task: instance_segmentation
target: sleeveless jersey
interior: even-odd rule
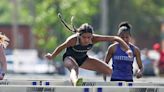
[[[85,60],[88,56],[87,57],[87,53],[93,46],[93,44],[91,43],[85,46],[80,45],[80,41],[78,40],[80,40],[78,36],[77,38],[77,41],[75,46],[70,47],[66,48],[66,51],[63,57],[63,60],[66,56],[70,56],[74,58],[79,65],[81,65]]]
[[[122,50],[119,43],[118,45],[117,43],[116,48],[116,50],[112,57],[113,65],[112,63],[113,70],[112,77],[110,77],[114,79],[125,80],[133,80],[133,65],[134,57],[133,58],[129,58],[125,51]],[[134,48],[131,44],[130,47],[132,51],[134,56],[134,49]]]

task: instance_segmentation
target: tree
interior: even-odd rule
[[[98,6],[98,4],[99,0],[88,0],[84,1],[74,0],[45,0],[41,1],[39,0],[39,2],[38,4],[38,0],[35,0],[35,22],[33,25],[33,31],[37,38],[37,46],[40,50],[45,52],[48,51],[52,51],[70,35],[72,34],[71,32],[67,31],[67,29],[61,24],[59,19],[58,18],[57,14],[60,13],[62,14],[64,19],[66,20],[69,25],[70,23],[71,16],[75,16],[75,20],[74,23],[76,27],[77,27],[83,23],[87,22],[90,23],[91,23],[92,16],[96,14],[98,10],[97,10],[96,6]]]
[[[132,24],[133,28],[132,34],[133,33],[136,40],[137,45],[142,48],[146,47],[151,48],[152,44],[160,39],[160,35],[159,37],[160,31],[160,24],[159,17],[161,18],[162,16],[162,19],[164,14],[163,12],[164,6],[164,1],[160,0],[148,0],[150,1],[144,0],[128,0],[124,1],[118,0],[110,0],[109,3],[109,21],[110,27],[109,25],[110,33],[111,34],[116,34],[117,31],[114,30],[118,30],[117,25],[122,21],[128,21]],[[145,37],[146,34],[146,39]],[[143,37],[145,38],[142,38]]]

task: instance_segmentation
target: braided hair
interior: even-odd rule
[[[70,31],[74,33],[79,33],[81,35],[84,33],[89,33],[93,34],[93,27],[87,23],[82,24],[79,28],[76,28],[74,24],[73,25],[73,21],[74,17],[72,15],[71,22],[72,28],[70,28],[66,22],[65,22],[60,13],[58,13],[58,18],[59,16],[60,20],[65,27]]]

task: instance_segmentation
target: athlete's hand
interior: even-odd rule
[[[136,78],[141,78],[142,76],[142,71],[138,70],[136,73]]]
[[[133,54],[132,49],[131,51],[130,49],[126,51],[127,54],[129,58],[133,58]]]
[[[48,60],[52,60],[52,58],[53,58],[51,53],[47,53],[45,56]]]

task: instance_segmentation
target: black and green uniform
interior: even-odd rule
[[[74,59],[75,59],[75,60],[80,67],[85,61],[88,57],[87,53],[93,46],[93,44],[92,43],[85,46],[80,45],[80,41],[79,37],[77,37],[77,41],[75,46],[68,47],[66,50],[66,51],[63,56],[63,61],[65,57],[70,56]]]

